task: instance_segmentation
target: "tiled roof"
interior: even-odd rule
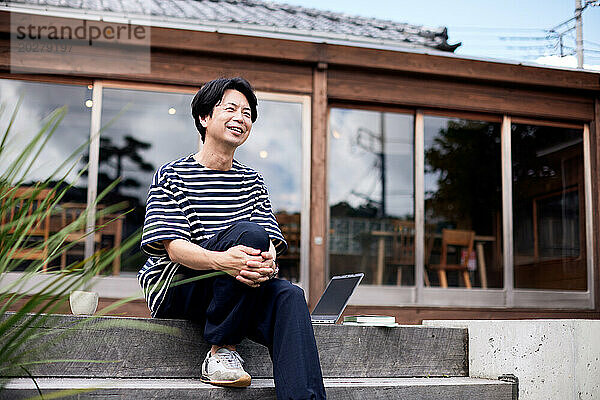
[[[129,16],[161,18],[208,23],[236,24],[241,28],[245,27],[254,29],[262,27],[268,28],[272,31],[280,31],[297,36],[304,36],[330,38],[348,41],[367,41],[403,47],[429,48],[453,52],[461,43],[449,45],[446,27],[434,29],[386,20],[354,16],[346,14],[258,0],[12,0],[8,2],[16,5],[21,4],[35,8],[51,7],[55,9],[61,9],[91,13],[111,13]]]

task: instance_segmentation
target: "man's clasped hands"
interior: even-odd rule
[[[218,263],[221,269],[239,281],[251,287],[257,287],[262,283],[272,278],[276,272],[276,268],[273,255],[275,252],[272,243],[270,251],[261,252],[261,250],[242,245],[238,245],[230,248],[222,253]]]

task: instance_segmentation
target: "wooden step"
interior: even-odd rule
[[[44,397],[58,390],[78,389],[83,391],[69,398],[85,399],[112,398],[142,399],[155,398],[200,399],[222,400],[229,399],[247,400],[252,399],[275,399],[273,379],[253,379],[251,387],[240,389],[215,387],[192,379],[122,379],[106,378],[102,379],[64,378],[37,378],[36,382]],[[324,382],[328,398],[350,400],[416,399],[423,400],[460,399],[512,400],[512,384],[499,381],[461,377],[449,378],[326,378]],[[39,394],[34,383],[30,378],[18,378],[7,381],[1,398],[8,400],[25,399]]]
[[[85,362],[63,362],[39,364],[28,367],[32,376],[51,377],[162,378],[199,378],[200,366],[209,348],[203,340],[198,326],[188,321],[132,318],[106,317],[91,319],[81,317],[52,315],[44,322],[40,342],[47,344],[43,349],[29,356],[29,360],[45,360],[62,359],[107,361],[103,363]],[[324,377],[427,377],[468,376],[467,330],[458,328],[439,328],[416,326],[404,326],[392,328],[331,325],[315,325],[314,329],[323,371]],[[238,347],[238,351],[245,360],[245,368],[254,378],[272,378],[272,365],[266,348],[246,339]],[[26,376],[25,372],[17,369],[7,376]]]

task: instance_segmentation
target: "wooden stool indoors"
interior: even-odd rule
[[[437,270],[441,288],[448,288],[447,276],[446,271],[451,270],[460,271],[466,288],[472,288],[468,267],[469,257],[472,252],[473,248],[475,232],[468,230],[457,230],[443,229],[442,234],[442,248],[440,264],[431,264],[427,267],[432,270]],[[448,264],[448,249],[450,246],[457,248],[459,264]],[[460,248],[466,249],[466,256],[462,258],[462,263],[460,260]]]

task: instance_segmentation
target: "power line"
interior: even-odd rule
[[[506,49],[511,50],[537,50],[550,49],[554,49],[555,47],[551,45],[547,45],[545,46],[505,46]]]
[[[474,36],[470,39],[462,40],[465,45],[469,44],[469,54],[478,48],[486,50],[488,56],[493,57],[520,59],[533,59],[545,56],[557,56],[564,57],[578,54],[575,46],[577,42],[576,34],[577,22],[577,16],[585,9],[590,6],[600,6],[600,0],[581,0],[584,6],[576,9],[575,16],[567,19],[549,29],[528,28],[458,26],[449,26],[448,28],[455,32],[462,32],[462,36]],[[582,49],[582,54],[595,58],[600,52],[600,43],[584,39],[585,48]],[[500,45],[493,42],[505,44]],[[504,53],[501,49],[507,50]]]
[[[547,40],[551,37],[548,35],[549,36],[537,37],[516,36],[503,36],[497,37],[501,40],[506,41],[545,41]]]
[[[448,30],[473,30],[478,32],[485,31],[498,31],[513,32],[517,31],[540,32],[545,32],[547,29],[537,28],[528,28],[508,27],[504,28],[500,27],[486,27],[466,26],[462,27],[460,26],[456,26],[448,25]]]
[[[584,44],[590,44],[594,46],[600,46],[600,43],[588,40],[584,40],[586,39],[583,40]]]

